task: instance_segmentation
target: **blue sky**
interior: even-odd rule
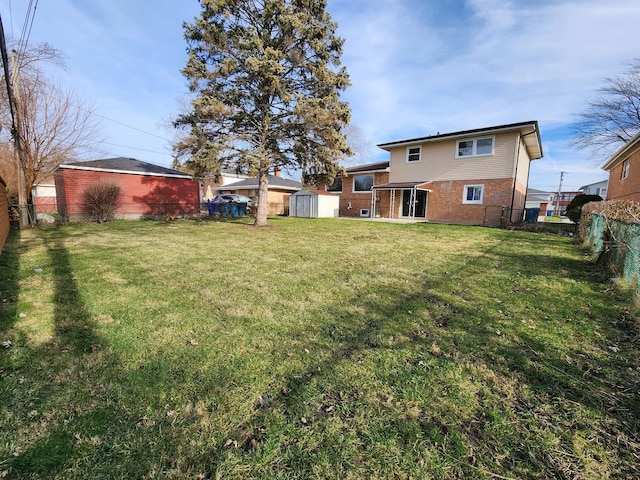
[[[624,62],[640,56],[637,27],[640,22],[640,1],[629,0],[328,0],[328,10],[339,26],[338,34],[346,39],[342,61],[351,75],[352,85],[343,95],[351,104],[353,124],[358,127],[371,145],[369,161],[386,160],[389,154],[377,148],[376,144],[413,137],[533,120],[540,123],[545,157],[532,163],[530,187],[546,190],[557,190],[561,170],[565,172],[563,189],[571,190],[607,177],[599,167],[605,159],[572,147],[569,126],[606,78],[625,71]],[[40,0],[37,5],[29,41],[48,42],[65,53],[67,69],[56,73],[58,80],[73,89],[91,105],[99,118],[104,141],[93,154],[93,158],[128,156],[166,166],[170,165],[173,133],[165,126],[177,113],[188,89],[180,71],[186,60],[182,21],[190,21],[200,12],[197,0]],[[7,36],[19,37],[29,3],[25,0],[0,0],[0,11]]]

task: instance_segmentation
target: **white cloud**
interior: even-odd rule
[[[603,175],[585,152],[577,151],[567,142],[566,127],[594,94],[605,78],[624,70],[622,62],[639,56],[634,38],[640,18],[640,2],[632,0],[446,0],[328,0],[328,11],[339,25],[338,34],[346,39],[343,61],[354,83],[344,95],[352,107],[353,121],[373,144],[428,134],[529,120],[540,121],[546,158],[532,164],[532,184],[553,184],[560,171],[575,171],[575,175]],[[187,60],[181,22],[193,19],[199,12],[198,2],[157,0],[152,3],[126,0],[61,0],[39,3],[30,40],[50,42],[68,55],[67,81],[95,101],[100,114],[146,131],[170,136],[157,125],[178,111],[176,98],[186,93],[186,82],[179,71]],[[166,152],[166,142],[105,120],[103,126],[111,143]],[[0,0],[5,29],[20,32],[26,6]],[[152,159],[143,154],[113,147],[112,152]],[[167,165],[172,160],[168,153],[154,160]],[[380,150],[378,158],[386,158],[386,153]]]

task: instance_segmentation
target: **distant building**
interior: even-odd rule
[[[582,191],[563,191],[559,192],[555,192],[553,195],[552,201],[554,205],[554,214],[564,215],[566,211],[567,207],[574,198],[579,195],[583,193]]]
[[[596,195],[600,196],[603,200],[607,200],[608,180],[602,180],[602,181],[582,186],[579,190],[580,190],[586,195]]]
[[[268,215],[289,215],[290,195],[303,189],[303,184],[297,181],[281,177],[279,170],[276,170],[274,175],[269,175],[268,180],[268,192],[267,196],[268,210]],[[240,180],[215,187],[213,189],[215,193],[237,193],[251,198],[255,202],[257,202],[259,186],[258,181],[258,177],[249,177]]]
[[[553,203],[553,199],[556,193],[529,188],[527,191],[527,195],[525,205],[525,209],[531,209],[540,208],[539,217],[544,217],[550,215],[552,215],[554,207]]]

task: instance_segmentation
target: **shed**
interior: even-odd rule
[[[339,216],[339,205],[340,199],[338,195],[319,190],[301,190],[291,195],[290,200],[290,216],[294,217],[313,218],[330,218]]]
[[[191,176],[175,170],[134,159],[123,157],[62,164],[54,171],[58,210],[61,215],[71,221],[85,220],[88,216],[84,207],[83,192],[88,186],[100,181],[115,182],[121,186],[123,195],[115,214],[116,218],[130,219],[168,217],[186,214],[197,214],[200,210],[200,185]]]

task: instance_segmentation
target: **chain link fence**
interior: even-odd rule
[[[491,226],[503,228],[522,225],[525,220],[525,209],[514,209],[504,206],[485,206],[483,225],[486,226]]]
[[[583,242],[592,248],[595,253],[599,255],[599,261],[604,262],[612,272],[625,283],[635,290],[637,296],[640,297],[640,204],[632,201],[608,201],[589,203],[583,206],[578,233]]]

